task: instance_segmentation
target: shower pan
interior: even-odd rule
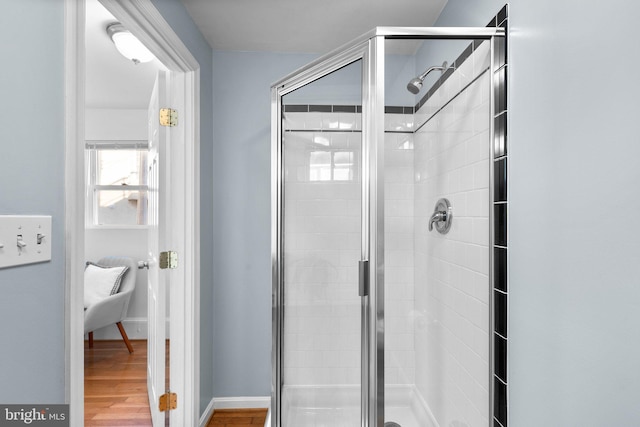
[[[505,86],[497,77],[504,66],[505,30],[497,25],[481,28],[414,28],[380,27],[281,79],[272,86],[272,172],[273,389],[270,422],[272,427],[385,427],[494,426],[495,401],[493,300],[494,208],[495,117],[503,103]]]

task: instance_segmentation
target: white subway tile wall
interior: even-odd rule
[[[415,313],[414,308],[414,139],[413,133],[391,133],[400,130],[413,129],[413,115],[386,114],[385,139],[385,269],[385,384],[387,389],[397,385],[414,384],[416,364],[414,342]]]
[[[439,425],[487,426],[489,418],[489,241],[490,75],[487,71],[489,54],[488,43],[482,43],[440,88],[448,96],[434,96],[416,114],[419,130],[414,134],[415,202],[415,290],[414,309],[420,319],[415,328],[416,386]],[[453,224],[448,234],[442,235],[434,231],[428,233],[428,221],[437,200],[442,197],[449,198],[453,208]]]
[[[351,180],[333,180],[331,172],[320,180],[312,180],[312,153],[329,153],[349,151],[358,162],[360,151],[360,133],[348,132],[323,132],[324,128],[334,130],[344,121],[336,119],[344,114],[322,113],[287,113],[284,141],[285,194],[284,219],[284,282],[285,286],[284,357],[284,383],[288,386],[313,385],[337,385],[358,384],[360,380],[360,298],[358,294],[358,263],[361,243],[360,216],[361,188],[358,165],[352,165],[354,173]],[[330,159],[327,165],[313,165],[330,169],[335,166]]]

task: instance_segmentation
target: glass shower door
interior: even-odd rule
[[[273,383],[271,425],[275,427],[342,426],[379,427],[386,425],[407,427],[489,425],[495,411],[506,412],[505,389],[499,401],[494,399],[492,371],[492,303],[493,240],[492,195],[494,120],[498,114],[496,99],[504,99],[504,73],[494,68],[505,45],[495,42],[505,32],[500,28],[409,28],[381,27],[287,76],[272,86],[272,183]],[[429,221],[443,221],[438,202],[442,198],[452,202],[454,222],[447,237],[429,229]]]
[[[358,60],[283,96],[281,109],[282,131],[281,137],[282,161],[282,291],[281,298],[283,335],[281,365],[281,423],[282,427],[317,426],[359,426],[361,422],[361,313],[362,299],[359,294],[359,263],[362,253],[362,178],[361,171],[362,143],[361,108],[362,98],[362,61]]]

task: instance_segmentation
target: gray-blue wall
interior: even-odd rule
[[[312,55],[214,51],[214,169],[213,194],[216,206],[214,210],[214,298],[211,310],[214,320],[214,395],[218,397],[237,396],[270,396],[271,372],[271,284],[270,237],[270,84],[316,57]]]
[[[201,118],[200,135],[200,176],[201,184],[200,199],[201,245],[200,298],[201,302],[200,331],[200,412],[203,413],[213,396],[213,317],[212,313],[213,283],[213,213],[214,205],[211,186],[213,181],[213,128],[212,124],[213,108],[212,90],[213,76],[212,50],[195,25],[182,3],[178,0],[152,0],[153,3],[200,64],[200,114]]]
[[[64,403],[65,348],[64,323],[64,142],[64,71],[63,0],[34,0],[26,1],[0,0],[1,24],[0,31],[5,42],[0,45],[1,65],[0,70],[0,214],[35,214],[52,216],[52,261],[47,263],[0,269],[0,403]]]
[[[0,70],[0,145],[0,214],[40,214],[53,216],[52,262],[0,270],[0,284],[2,295],[0,302],[0,340],[3,344],[0,359],[0,403],[64,403],[64,252],[64,8],[62,0],[32,0],[26,1],[0,0],[2,15],[2,33],[8,41],[0,46],[3,65]],[[208,404],[213,394],[212,354],[213,350],[211,303],[212,299],[212,223],[213,201],[211,191],[213,147],[212,110],[212,52],[179,0],[152,0],[201,65],[201,159],[202,283],[201,390],[201,410]]]
[[[638,125],[640,84],[635,71],[640,69],[636,32],[640,3],[621,0],[601,1],[513,0],[510,5],[509,94],[509,252],[510,259],[509,306],[509,370],[510,424],[517,427],[616,426],[640,426],[640,370],[637,363],[640,359],[640,192],[636,189],[640,180],[640,129]],[[466,25],[483,26],[505,3],[497,0],[450,0],[437,23],[441,26]],[[602,26],[608,16],[616,16],[610,25]]]

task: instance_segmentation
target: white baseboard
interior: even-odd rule
[[[213,400],[214,404],[213,405],[214,409],[235,409],[258,408],[269,408],[270,406],[271,400],[269,396],[264,397],[260,396],[256,397],[237,397],[215,398]]]
[[[199,427],[206,427],[212,415],[213,415],[215,402],[215,398],[213,398],[209,403],[206,408],[204,412],[200,418]]]
[[[236,397],[214,398],[212,399],[202,415],[200,419],[200,427],[205,427],[208,422],[217,409],[236,409],[259,408],[263,408],[267,409],[270,408],[271,402],[271,398],[268,396],[265,397],[261,396],[256,397]]]
[[[126,318],[122,323],[129,339],[136,340],[146,340],[148,336],[148,326],[146,318]],[[115,324],[94,331],[94,340],[118,340],[122,339],[119,331]],[[166,324],[167,338],[169,338],[169,319],[167,319]]]

